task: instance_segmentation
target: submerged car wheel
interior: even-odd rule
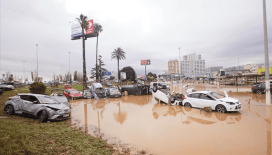
[[[226,111],[226,110],[225,106],[221,105],[219,105],[216,107],[216,111],[220,113],[225,113]]]
[[[187,102],[183,105],[186,107],[192,107],[190,103]]]
[[[7,105],[5,109],[5,114],[9,115],[13,114],[14,110],[13,106],[11,105]]]
[[[44,110],[40,113],[39,118],[39,122],[43,122],[47,121],[48,117],[47,112]]]

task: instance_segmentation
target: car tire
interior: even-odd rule
[[[216,107],[216,111],[220,113],[225,113],[226,111],[226,110],[225,106],[224,106],[220,104],[221,105],[217,105]]]
[[[184,102],[184,106],[187,107],[192,107],[190,103],[186,102],[185,104]]]
[[[43,109],[40,113],[39,118],[39,122],[41,123],[47,121],[48,117],[47,112],[44,110]]]
[[[263,92],[261,90],[257,90],[256,92],[257,94],[261,94]]]
[[[153,92],[156,93],[157,89],[157,86],[154,86],[153,88]]]
[[[7,105],[5,108],[5,114],[10,115],[12,115],[14,113],[14,109],[12,105]]]

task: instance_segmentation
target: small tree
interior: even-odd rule
[[[30,92],[30,93],[39,94],[44,94],[46,89],[46,88],[45,84],[37,82],[35,82],[31,84],[29,88]]]

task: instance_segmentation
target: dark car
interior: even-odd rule
[[[125,93],[123,92],[127,91],[128,95],[147,95],[151,94],[149,90],[150,86],[148,85],[144,85],[138,84],[140,85],[126,85],[122,86],[121,91],[121,93]]]
[[[252,90],[253,93],[255,93],[259,94],[264,93],[266,88],[266,84],[265,83],[261,83],[259,84],[255,84],[253,85],[251,90]],[[270,82],[270,91],[272,94],[272,85]]]
[[[108,88],[106,92],[107,96],[107,97],[112,98],[117,98],[122,96],[119,90],[117,90],[119,89],[115,87],[112,87]]]

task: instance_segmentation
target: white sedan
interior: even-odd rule
[[[213,110],[215,110],[222,113],[229,111],[240,111],[241,107],[241,103],[236,99],[227,96],[229,95],[224,91],[224,94],[226,95],[219,94],[215,92],[207,91],[196,91],[198,92],[193,92],[186,95],[185,96],[186,99],[184,99],[182,104],[183,106],[200,108],[209,107]]]

